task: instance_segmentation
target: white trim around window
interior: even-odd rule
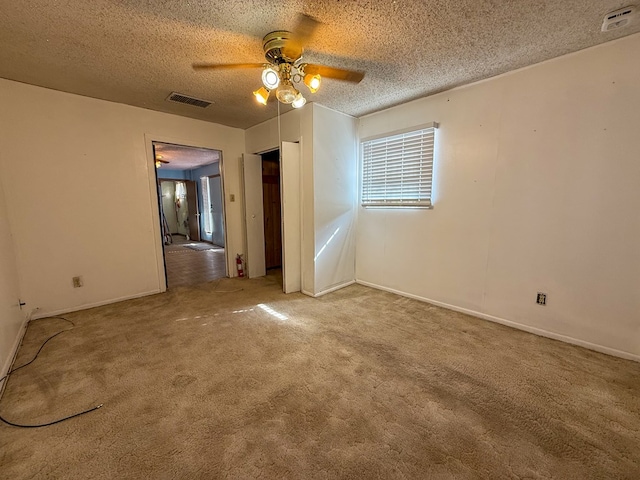
[[[435,133],[438,124],[435,122],[363,139],[361,143],[362,166],[361,203],[363,207],[394,207],[431,208],[431,194],[432,188]]]

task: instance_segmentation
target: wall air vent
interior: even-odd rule
[[[195,98],[187,95],[175,92],[172,92],[167,98],[166,100],[172,102],[185,104],[203,108],[210,106],[213,102]]]
[[[635,6],[630,6],[608,13],[604,18],[603,23],[601,29],[602,32],[606,32],[625,27],[631,22],[635,14]]]

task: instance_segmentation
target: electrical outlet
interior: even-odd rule
[[[78,288],[83,286],[82,276],[77,276],[72,278],[72,283],[74,288]]]
[[[544,293],[538,292],[537,294],[536,303],[539,305],[546,305],[546,299],[547,295]]]
[[[235,202],[235,194],[230,194],[230,202]]]

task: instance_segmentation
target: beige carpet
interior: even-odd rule
[[[45,422],[104,402],[102,409],[57,425],[39,429],[21,429],[0,425],[0,477],[8,479],[53,478],[57,479],[370,478],[477,478],[640,479],[640,365],[525,333],[401,297],[355,285],[318,299],[281,293],[275,276],[256,280],[225,280],[67,315],[77,326],[50,341],[36,362],[11,376],[0,406],[2,416],[21,423]],[[48,335],[68,326],[63,320],[36,320],[29,328],[15,365],[28,361]]]

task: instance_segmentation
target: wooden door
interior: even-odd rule
[[[243,154],[243,186],[246,232],[246,244],[247,248],[246,257],[246,271],[249,278],[264,276],[266,273],[263,210],[262,177],[262,158],[257,155]]]
[[[189,236],[192,241],[200,241],[200,232],[199,219],[200,215],[198,207],[198,200],[196,182],[187,180],[185,181],[187,194],[188,216],[188,220]]]
[[[262,156],[263,207],[264,211],[265,260],[265,265],[267,269],[282,266],[282,249],[281,216],[280,177],[279,156],[279,152],[275,151],[273,155],[266,154]]]

